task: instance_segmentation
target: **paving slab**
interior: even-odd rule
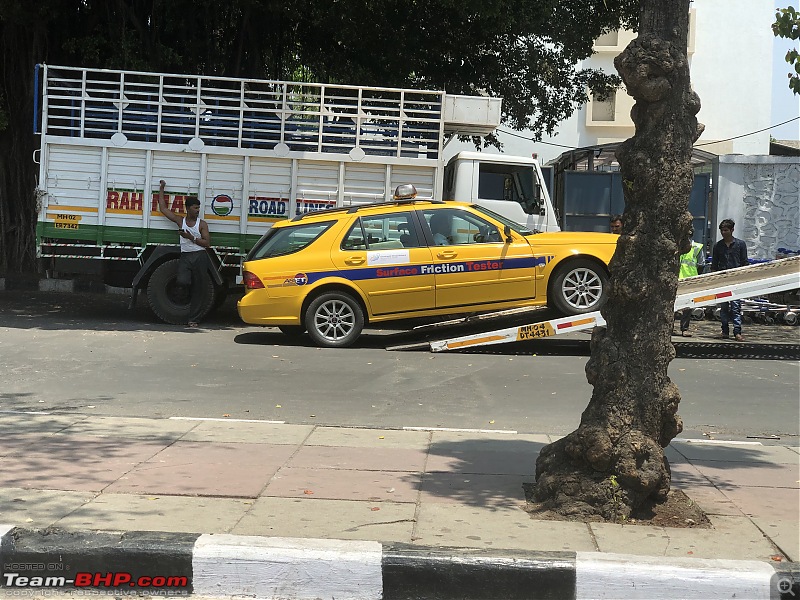
[[[800,488],[800,466],[788,464],[772,464],[766,463],[706,461],[693,460],[692,463],[702,475],[710,480],[714,485],[723,490],[742,486],[772,488]]]
[[[422,480],[420,499],[420,504],[450,504],[457,503],[468,506],[484,508],[511,508],[518,507],[524,504],[525,500],[523,484],[534,479],[530,476],[447,473],[426,473]]]
[[[474,444],[470,442],[463,442],[461,446],[457,449],[452,448],[448,455],[435,454],[433,446],[425,468],[427,472],[444,472],[490,474],[523,475],[535,479],[535,465],[538,453],[534,452],[532,447],[526,452],[521,453],[513,450],[500,451],[488,450],[481,444]]]
[[[0,459],[0,489],[4,486],[14,487],[99,492],[141,463],[155,455],[163,448],[163,444],[153,441],[122,438],[103,438],[61,435],[44,437],[33,449],[27,449],[24,453]]]
[[[232,530],[232,534],[292,537],[325,538],[355,540],[371,540],[410,543],[415,522],[416,504],[410,503],[355,501],[296,498],[263,497],[256,500],[248,512]]]
[[[748,517],[722,516],[709,516],[714,529],[655,527],[606,523],[593,523],[589,524],[601,552],[652,556],[714,558],[737,560],[755,559],[768,561],[776,553],[776,549]]]
[[[680,442],[673,442],[672,447],[692,462],[699,461],[720,461],[769,464],[796,464],[800,463],[800,457],[789,448],[782,446],[773,446],[758,444],[739,444]]]
[[[36,446],[46,437],[53,435],[52,433],[37,433],[39,432],[23,433],[5,432],[0,435],[0,457],[11,456],[23,453],[31,449],[36,449]]]
[[[287,466],[301,468],[339,469],[369,471],[386,471],[419,472],[425,469],[426,454],[423,450],[400,448],[338,447],[320,446],[303,446],[291,459]]]
[[[193,428],[197,424],[190,421],[144,418],[131,418],[96,416],[91,416],[71,424],[56,435],[85,435],[101,437],[122,437],[132,439],[148,439],[170,441],[176,440]]]
[[[584,523],[578,523],[534,520],[521,508],[484,508],[459,504],[439,504],[423,504],[419,510],[417,527],[415,531],[415,543],[426,545],[529,550],[579,550],[596,551],[589,530]]]
[[[182,437],[180,441],[219,442],[242,443],[261,443],[277,445],[289,444],[300,445],[314,429],[314,425],[298,425],[266,423],[209,421],[192,421],[195,426]]]
[[[671,478],[671,482],[676,485],[712,486],[711,482],[700,471],[695,465],[685,460],[684,462],[670,463]]]
[[[800,522],[800,489],[778,488],[767,489],[756,487],[743,486],[724,490],[725,495],[748,516],[771,517],[778,519]]]
[[[102,494],[56,522],[57,526],[76,530],[157,531],[199,533],[228,533],[252,505],[253,500],[225,498],[207,498],[171,496],[120,494]]]
[[[700,509],[708,515],[746,516],[742,510],[722,491],[709,484],[697,484],[677,482],[673,481],[672,489],[682,490],[688,498],[698,505]]]
[[[124,493],[178,495],[193,495],[256,498],[269,480],[289,458],[295,450],[294,446],[284,445],[202,442],[179,442],[173,444],[137,467],[107,488],[108,493]]]
[[[784,520],[771,517],[752,517],[752,520],[759,529],[764,532],[788,559],[795,562],[800,561],[800,527],[796,518]]]
[[[430,442],[430,433],[426,431],[421,431],[370,429],[329,427],[317,427],[304,443],[310,447],[316,445],[325,446],[383,448],[403,448],[421,450],[427,450]]]
[[[0,492],[0,519],[4,522],[13,523],[32,528],[46,528],[62,517],[70,514],[94,499],[95,494],[84,492],[74,492],[59,490],[35,490],[19,488],[1,487]]]
[[[23,433],[35,432],[44,433],[53,433],[61,430],[85,419],[86,415],[37,415],[13,413],[6,413],[0,412],[0,436],[8,432]]]
[[[291,497],[302,498],[310,496],[316,498],[346,500],[408,502],[416,502],[419,494],[420,474],[407,472],[389,472],[304,468],[282,468],[269,483],[261,495],[272,497]]]
[[[433,430],[431,434],[431,445],[469,441],[479,441],[486,444],[486,448],[500,451],[507,450],[510,444],[520,443],[526,445],[536,445],[537,452],[545,445],[551,443],[552,437],[546,434],[530,434],[472,431]]]

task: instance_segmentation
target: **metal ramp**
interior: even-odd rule
[[[678,286],[674,308],[675,312],[684,308],[698,308],[723,302],[747,298],[800,288],[800,256],[798,256],[726,271],[710,273],[680,280]],[[429,347],[431,351],[436,352],[544,338],[589,329],[606,323],[599,310],[589,313],[535,322],[446,339],[386,347],[388,351]],[[545,310],[541,307],[500,311],[444,322],[416,329],[421,331],[443,326],[471,322],[490,321],[500,317]]]

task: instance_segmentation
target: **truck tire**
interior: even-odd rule
[[[548,303],[566,316],[586,313],[599,310],[607,299],[609,283],[607,274],[603,267],[592,261],[584,259],[575,259],[567,262],[557,267],[553,277]]]
[[[311,302],[306,312],[305,322],[309,335],[318,346],[327,347],[347,347],[352,345],[360,335],[364,325],[364,316],[363,311],[358,301],[348,294],[339,292],[328,292],[320,295]]]
[[[147,295],[150,308],[157,317],[166,323],[175,324],[186,324],[189,318],[190,300],[188,291],[184,291],[176,282],[179,259],[170,259],[158,266],[150,277],[147,288]],[[214,287],[213,282],[209,274],[204,272],[201,284],[197,287],[203,295],[202,313],[203,317],[208,313],[214,300]]]

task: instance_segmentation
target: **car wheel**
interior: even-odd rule
[[[305,332],[305,328],[303,326],[289,325],[282,325],[277,328],[284,334],[288,336],[296,337],[301,335]]]
[[[566,315],[581,314],[599,310],[606,300],[608,293],[608,277],[604,269],[597,263],[583,259],[576,259],[557,267],[551,288],[550,304],[560,312]]]
[[[330,292],[322,294],[313,300],[306,311],[305,321],[309,334],[317,345],[325,347],[347,347],[353,344],[359,336],[364,326],[364,315],[360,304],[351,296],[345,293],[335,292]]]

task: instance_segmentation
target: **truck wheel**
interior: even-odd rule
[[[214,296],[212,304],[209,312],[215,311],[221,307],[227,299],[228,295],[228,287],[223,285],[224,286],[215,286],[214,291]]]
[[[584,259],[569,260],[568,262],[558,267],[553,275],[553,281],[550,291],[549,304],[565,315],[581,314],[599,310],[606,300],[608,293],[608,277],[604,269],[598,264],[592,261]]]
[[[322,294],[313,300],[306,311],[305,320],[309,335],[317,345],[325,347],[347,347],[353,344],[359,336],[364,326],[364,318],[363,311],[359,303],[351,296],[345,293],[335,292],[329,292]]]
[[[171,259],[158,266],[150,277],[147,289],[148,302],[153,313],[164,322],[172,324],[186,324],[189,318],[190,298],[189,290],[177,284],[177,271],[179,259]],[[203,295],[203,315],[208,314],[214,299],[214,286],[211,277],[204,271],[201,284],[197,287]]]

